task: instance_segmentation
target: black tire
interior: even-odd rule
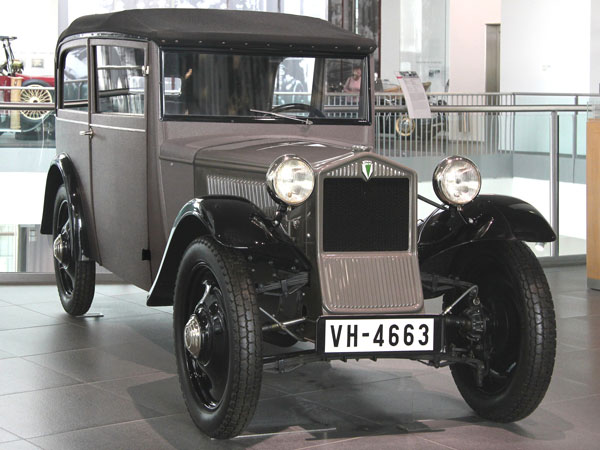
[[[554,365],[556,346],[556,326],[553,302],[545,275],[535,255],[524,243],[517,241],[498,241],[470,245],[461,252],[456,262],[457,274],[461,280],[473,282],[479,286],[479,300],[488,319],[485,333],[482,339],[483,348],[478,348],[458,333],[449,336],[449,340],[457,346],[472,348],[474,356],[486,362],[486,371],[481,388],[476,385],[474,368],[464,364],[451,364],[451,373],[462,396],[472,409],[483,418],[498,422],[511,422],[521,420],[533,412],[542,400],[550,383]],[[470,306],[470,302],[464,298],[451,313],[459,315]],[[452,301],[451,297],[443,299],[446,306]],[[484,355],[484,351],[489,351],[489,358]]]
[[[66,189],[62,184],[56,194],[53,213],[53,241],[61,234],[66,244],[64,254],[60,260],[54,255],[54,264],[58,293],[64,310],[73,317],[85,314],[89,309],[93,300],[95,289],[95,261],[79,261],[79,255],[81,247],[78,235],[74,231],[74,220]]]
[[[175,351],[180,384],[187,408],[195,424],[210,437],[224,439],[236,436],[244,429],[253,416],[259,398],[262,376],[262,352],[261,329],[255,291],[244,259],[239,253],[221,246],[209,238],[198,238],[187,247],[180,264],[176,281],[173,314]],[[188,348],[185,337],[186,325],[193,315],[197,319],[203,344],[199,346],[196,356]]]

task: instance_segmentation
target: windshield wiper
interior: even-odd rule
[[[308,119],[301,119],[297,117],[287,115],[278,113],[271,111],[266,111],[254,109],[250,109],[251,112],[260,113],[267,115],[270,115],[275,117],[287,119],[297,121],[303,123],[307,125],[311,125],[314,123]]]

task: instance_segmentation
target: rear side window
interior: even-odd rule
[[[62,72],[63,74],[63,98],[62,107],[68,109],[83,110],[87,111],[88,107],[88,60],[86,47],[76,47],[68,50],[66,55],[63,60],[64,64]]]
[[[144,49],[117,46],[95,46],[96,62],[97,92],[97,113],[114,113],[144,115],[144,91],[145,87],[144,66]]]

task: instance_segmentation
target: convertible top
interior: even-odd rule
[[[59,42],[71,36],[91,34],[115,34],[148,39],[160,45],[220,48],[241,48],[301,51],[327,51],[369,54],[375,50],[376,44],[373,40],[359,36],[335,26],[326,21],[310,17],[278,13],[206,9],[140,9],[122,11],[104,14],[84,16],[77,19],[60,35]]]

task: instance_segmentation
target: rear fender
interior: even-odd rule
[[[40,233],[51,235],[52,233],[54,205],[56,194],[60,186],[64,184],[69,200],[69,205],[73,219],[74,232],[78,237],[78,241],[81,246],[79,253],[79,260],[83,261],[91,259],[91,251],[89,243],[88,232],[81,202],[81,198],[78,180],[75,168],[71,160],[67,155],[63,153],[57,156],[52,162],[47,175]]]

